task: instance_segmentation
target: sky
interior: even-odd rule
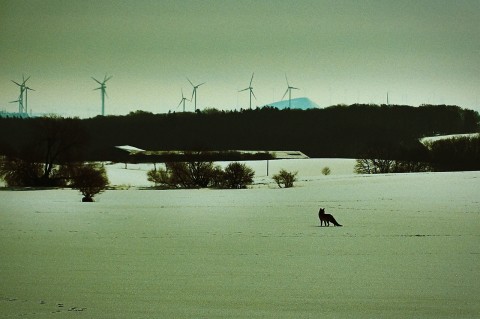
[[[101,114],[101,99],[99,86],[91,77],[101,80],[107,75],[113,77],[107,82],[106,115],[120,115],[139,110],[156,113],[182,110],[180,103],[183,94],[191,99],[192,88],[187,78],[195,84],[206,82],[197,91],[197,108],[237,109],[249,107],[249,93],[237,91],[247,88],[253,73],[253,108],[281,100],[287,87],[286,75],[290,85],[300,89],[292,91],[292,97],[307,97],[322,107],[343,103],[386,103],[388,94],[390,104],[452,104],[480,111],[480,0],[378,0],[349,1],[327,0],[202,0],[122,0],[0,0],[0,111],[16,112],[19,104],[9,102],[18,99],[20,90],[11,80],[22,82],[22,76],[30,77],[26,85],[35,90],[28,93],[28,108],[34,113],[55,113],[66,116],[92,117]],[[195,104],[186,101],[186,111],[193,111]]]

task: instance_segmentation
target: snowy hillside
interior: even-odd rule
[[[478,183],[480,172],[367,175],[341,174],[338,166],[331,164],[332,176],[323,176],[317,172],[327,163],[292,160],[272,163],[272,171],[281,166],[298,169],[301,180],[295,188],[281,189],[264,185],[242,190],[109,190],[99,195],[96,203],[80,203],[81,195],[73,190],[0,191],[1,242],[0,247],[0,318],[64,318],[77,317],[102,319],[161,318],[409,318],[476,318],[480,312],[478,270],[480,255]],[[343,227],[320,227],[317,215],[319,207],[325,207]],[[110,167],[111,179],[133,177],[143,175],[142,169]],[[258,161],[258,175],[264,169]]]
[[[426,137],[425,137],[419,140],[423,143],[430,142],[434,142],[440,140],[455,138],[470,137],[476,137],[480,135],[480,133],[473,133],[469,134],[463,134],[445,135],[441,135]]]

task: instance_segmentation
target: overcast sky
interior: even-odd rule
[[[126,114],[137,109],[157,113],[180,111],[181,89],[190,98],[193,90],[186,77],[196,84],[206,82],[198,91],[198,108],[213,107],[220,109],[248,108],[248,92],[237,92],[247,87],[254,71],[253,89],[258,99],[253,104],[260,106],[280,100],[286,88],[285,73],[291,85],[301,89],[292,93],[294,97],[308,97],[322,107],[340,103],[385,103],[388,91],[390,103],[416,105],[424,103],[441,104],[454,104],[480,111],[480,0],[418,0],[345,1],[309,0],[220,0],[153,0],[117,1],[95,0],[0,0],[0,111],[17,111],[19,106],[8,102],[18,99],[19,89],[11,80],[21,81],[23,74],[31,77],[27,84],[36,91],[28,94],[29,107],[35,112],[50,113],[86,117],[98,115],[101,110],[100,92],[91,77],[103,79],[106,74],[114,76],[107,84],[106,114]],[[193,103],[186,102],[187,110],[193,110]]]

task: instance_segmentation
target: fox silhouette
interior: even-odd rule
[[[328,227],[330,224],[330,222],[334,224],[333,225],[337,226],[341,226],[343,225],[339,224],[331,214],[326,214],[324,208],[320,208],[318,215],[320,220],[320,226],[324,225]]]

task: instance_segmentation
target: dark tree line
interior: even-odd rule
[[[187,150],[191,151],[254,150],[299,150],[311,157],[365,158],[376,155],[387,158],[406,160],[428,160],[428,149],[417,140],[421,137],[433,135],[478,132],[480,119],[478,112],[454,106],[428,105],[417,107],[405,106],[355,105],[338,105],[323,109],[299,110],[280,110],[268,107],[241,111],[219,111],[211,109],[202,112],[158,114],[138,111],[125,116],[110,116],[85,119],[58,119],[38,118],[26,119],[6,118],[0,119],[0,154],[21,158],[28,158],[46,163],[43,168],[47,173],[53,163],[90,160],[128,161],[125,152],[115,149],[115,145],[130,145],[149,150]],[[51,125],[61,126],[63,131],[55,135]]]
[[[1,142],[2,149],[0,154],[5,155],[0,162],[0,172],[9,185],[18,186],[65,186],[71,178],[75,169],[80,161],[82,148],[87,145],[86,134],[78,120],[49,117],[48,118],[14,121],[15,122],[6,121],[7,124],[16,123],[18,127],[7,125],[8,131],[14,134],[6,135],[10,138]]]
[[[480,135],[470,137],[457,137],[448,139],[444,139],[427,143],[427,148],[429,149],[430,159],[430,163],[433,169],[437,171],[449,171],[472,170],[480,170]]]
[[[6,182],[7,186],[14,187],[71,187],[80,191],[84,196],[83,201],[93,201],[93,197],[104,190],[109,183],[104,167],[94,163],[85,163],[81,160],[82,156],[81,150],[87,143],[86,133],[78,120],[50,117],[41,119],[31,120],[20,124],[31,124],[20,126],[24,131],[13,131],[19,135],[10,135],[10,143],[3,143],[8,146],[2,150],[0,157],[0,178]]]

